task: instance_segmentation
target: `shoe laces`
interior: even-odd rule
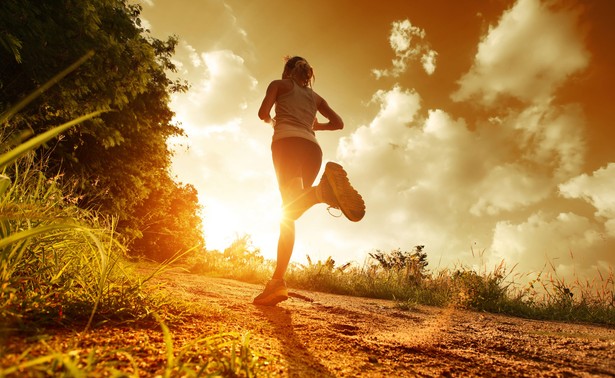
[[[328,205],[327,210],[331,216],[338,218],[342,216],[343,215],[342,210],[337,207],[329,206]],[[331,211],[331,209],[335,209],[340,212],[338,213],[340,214],[335,214],[335,213]]]

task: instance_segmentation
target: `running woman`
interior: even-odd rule
[[[254,299],[253,304],[273,306],[289,297],[284,277],[293,251],[295,239],[295,221],[307,210],[317,203],[325,203],[332,207],[340,209],[348,219],[355,222],[361,220],[365,213],[365,207],[362,197],[350,184],[346,173],[339,164],[328,162],[318,185],[312,186],[320,170],[322,162],[322,152],[315,135],[315,131],[330,130],[341,130],[344,126],[343,120],[320,95],[313,91],[312,84],[314,77],[313,69],[303,57],[295,56],[286,60],[281,79],[272,81],[268,87],[258,113],[259,118],[273,126],[273,135],[271,147],[273,163],[282,200],[283,211],[278,242],[276,268],[271,279],[267,284],[263,292]],[[327,122],[322,123],[317,120],[317,112],[325,117]],[[275,117],[271,118],[271,111],[275,104]]]

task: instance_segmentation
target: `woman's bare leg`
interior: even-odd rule
[[[281,222],[280,223],[280,231],[278,243],[276,269],[273,275],[272,279],[282,279],[287,269],[293,251],[295,240],[295,220],[299,218],[304,212],[315,204],[319,202],[316,197],[315,191],[313,187],[303,189],[303,179],[298,177],[291,180],[283,191],[284,208]]]
[[[278,242],[276,267],[272,279],[283,279],[285,273],[287,269],[293,251],[295,239],[295,221],[290,219],[284,218],[280,224],[280,233]]]

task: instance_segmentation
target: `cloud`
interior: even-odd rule
[[[182,54],[176,58],[179,62],[178,66],[183,76],[192,84],[187,94],[174,94],[172,101],[172,105],[185,127],[198,130],[209,127],[219,127],[230,123],[239,117],[247,107],[247,103],[253,99],[257,83],[256,79],[249,73],[242,58],[229,50],[198,52],[191,46],[182,41]]]
[[[365,197],[368,214],[353,232],[369,237],[376,249],[410,248],[415,245],[426,245],[432,262],[449,266],[471,258],[472,249],[484,250],[485,262],[491,267],[504,260],[509,268],[517,264],[520,272],[539,272],[551,263],[562,276],[577,274],[595,274],[596,267],[606,269],[613,260],[611,252],[615,246],[615,238],[605,233],[601,222],[566,209],[557,196],[558,188],[570,198],[584,198],[596,206],[598,215],[606,218],[607,227],[612,227],[615,216],[615,198],[608,189],[615,185],[615,164],[596,172],[593,177],[577,176],[584,143],[583,132],[575,133],[566,125],[576,125],[577,109],[565,107],[533,107],[498,120],[469,127],[463,119],[455,119],[445,111],[437,109],[423,113],[420,95],[415,91],[395,86],[387,91],[378,91],[372,100],[380,105],[380,110],[369,125],[364,125],[340,141],[336,157],[347,169],[352,182]],[[365,248],[365,239],[346,240],[346,245],[356,243],[356,249]]]
[[[431,49],[429,44],[425,41],[426,35],[425,30],[412,25],[408,19],[393,22],[389,38],[389,43],[396,57],[392,60],[393,67],[389,69],[376,69],[372,70],[373,74],[378,78],[391,76],[392,77],[397,77],[406,72],[408,63],[413,60],[419,60],[425,72],[430,75],[434,73],[436,68],[437,51]]]
[[[569,9],[554,10],[528,0],[520,0],[484,38],[473,66],[462,79],[458,100],[469,101],[479,94],[483,96],[474,124],[468,125],[465,119],[455,117],[444,109],[422,109],[420,93],[397,85],[388,90],[378,90],[371,101],[380,107],[371,123],[362,126],[340,141],[336,155],[349,172],[349,177],[366,199],[367,215],[355,232],[369,236],[377,248],[409,248],[418,244],[425,244],[432,260],[447,265],[467,260],[475,249],[484,250],[486,262],[496,265],[503,259],[509,267],[518,264],[522,271],[540,271],[549,262],[563,275],[572,274],[576,266],[585,273],[612,264],[615,240],[610,233],[615,225],[615,196],[606,196],[606,189],[615,177],[615,165],[588,177],[581,175],[587,150],[585,114],[578,104],[563,104],[555,101],[556,89],[588,63],[585,49],[576,32],[576,11]],[[526,53],[540,55],[519,63],[522,67],[513,67],[510,74],[514,79],[504,82],[507,71],[500,66],[509,58],[522,51],[520,42],[527,38],[525,27],[534,32],[541,31],[544,40],[530,43]],[[408,35],[423,35],[408,23],[392,33],[391,44],[395,51],[409,51],[411,43]],[[558,191],[569,199],[583,198],[598,208],[596,215],[605,218],[607,234],[603,221],[575,212],[573,204],[559,196]],[[493,106],[503,93],[515,96],[526,102],[512,107]],[[557,61],[543,54],[547,43]],[[552,72],[544,73],[551,64],[556,64]],[[371,236],[370,230],[385,230]],[[570,52],[573,57],[560,58]]]
[[[479,137],[468,130],[464,120],[454,120],[443,110],[433,110],[421,115],[420,96],[414,91],[395,86],[388,91],[379,91],[373,99],[380,104],[380,110],[370,125],[362,126],[349,136],[341,140],[337,153],[338,158],[347,167],[350,176],[365,198],[368,210],[363,226],[366,234],[375,227],[383,231],[373,236],[379,248],[392,248],[425,244],[435,251],[443,253],[453,250],[468,252],[472,239],[479,236],[469,232],[460,232],[472,216],[468,211],[474,200],[474,182],[486,174],[483,162],[490,161],[485,149],[476,148],[481,142]],[[453,239],[446,236],[461,234],[468,237]],[[445,257],[450,262],[455,259],[455,255]]]
[[[518,0],[501,18],[496,26],[491,27],[479,45],[473,67],[459,81],[460,87],[452,96],[453,100],[460,101],[475,98],[485,105],[491,105],[501,96],[511,96],[527,103],[548,101],[559,87],[572,75],[587,67],[589,60],[589,53],[584,44],[584,34],[578,28],[579,9],[567,8],[550,9],[547,2],[536,0]]]
[[[274,174],[272,169],[263,170],[262,164],[270,164],[269,144],[262,142],[270,140],[270,130],[258,121],[254,107],[261,94],[256,92],[257,81],[252,75],[241,57],[228,50],[199,51],[183,41],[176,57],[183,77],[192,84],[188,92],[173,95],[171,106],[187,137],[173,139],[171,143],[174,149],[173,170],[179,181],[191,183],[198,189],[200,202],[203,206],[204,235],[209,249],[223,248],[229,245],[235,237],[244,233],[255,235],[275,235],[275,232],[263,232],[259,227],[267,225],[268,220],[275,225],[276,211],[270,211],[278,208]],[[254,242],[260,246],[269,243],[254,237]],[[260,193],[275,193],[263,199],[258,199]]]
[[[492,252],[492,263],[503,259],[510,266],[518,263],[516,271],[525,273],[542,271],[551,272],[551,265],[560,278],[583,277],[593,276],[598,268],[605,271],[612,262],[611,254],[615,244],[615,239],[605,238],[601,231],[600,226],[590,219],[571,212],[554,213],[538,212],[530,216],[526,221],[515,224],[511,221],[501,221],[496,224],[493,236],[493,242],[490,248]]]
[[[583,174],[568,181],[559,186],[560,192],[565,198],[579,198],[584,200],[591,204],[596,210],[595,214],[599,219],[603,219],[606,232],[610,237],[615,237],[615,190],[615,163],[609,163],[608,165],[595,171],[592,175]]]

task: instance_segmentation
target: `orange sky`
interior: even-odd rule
[[[353,183],[366,199],[367,216],[358,224],[330,216],[323,205],[310,210],[298,223],[297,244],[293,261],[303,262],[307,253],[314,260],[332,257],[339,262],[354,261],[361,265],[369,252],[425,245],[432,268],[453,266],[458,263],[491,267],[503,260],[520,272],[540,271],[550,260],[564,277],[574,271],[583,275],[611,269],[615,262],[615,158],[612,148],[615,131],[611,124],[615,58],[611,40],[615,40],[615,3],[609,0],[579,1],[500,0],[448,1],[337,1],[143,0],[143,21],[157,38],[177,34],[181,40],[176,56],[181,76],[193,85],[189,93],[175,98],[172,106],[188,135],[178,149],[173,168],[181,181],[195,184],[204,207],[205,235],[209,249],[224,249],[236,236],[247,232],[266,257],[274,259],[279,201],[270,155],[271,128],[255,116],[267,84],[280,76],[285,55],[302,55],[316,68],[315,90],[343,117],[346,127],[342,132],[322,132],[318,135],[326,160],[336,160],[346,167]],[[471,252],[484,251],[481,260]]]

